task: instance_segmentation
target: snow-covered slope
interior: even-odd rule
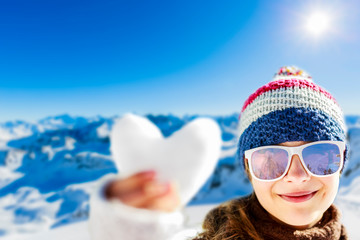
[[[97,117],[93,118],[73,117],[67,115],[45,118],[37,123],[28,123],[19,121],[0,124],[0,133],[4,133],[0,139],[0,236],[11,238],[25,234],[42,232],[51,229],[58,231],[60,226],[85,226],[80,223],[72,225],[77,222],[87,221],[89,209],[89,196],[95,186],[96,180],[109,173],[117,173],[116,169],[109,152],[109,134],[115,118],[107,118]],[[237,114],[226,116],[209,116],[217,121],[222,131],[223,149],[215,172],[189,204],[192,207],[201,204],[212,204],[221,202],[234,197],[244,195],[251,192],[251,187],[239,164],[235,159],[237,139]],[[360,170],[360,117],[350,115],[347,119],[351,149],[351,157],[347,164],[342,177],[340,191],[336,202],[345,213],[346,218],[344,222],[352,226],[354,216],[358,216],[357,223],[360,218],[359,210],[360,203],[355,199],[360,199],[360,191],[357,187],[359,182]],[[197,116],[187,116],[180,118],[172,115],[164,116],[146,116],[159,127],[166,138]]]
[[[90,123],[102,120],[102,118],[98,116],[98,117],[89,118],[79,117],[72,117],[67,114],[52,117],[48,117],[40,120],[36,123],[31,123],[23,121],[12,121],[4,123],[0,123],[0,141],[7,141],[21,138],[33,135],[33,134],[42,133],[46,131],[53,130],[70,129],[74,129],[84,127]]]

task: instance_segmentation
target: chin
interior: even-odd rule
[[[318,222],[321,220],[323,213],[319,211],[314,212],[310,212],[305,211],[301,212],[292,212],[294,213],[289,212],[285,215],[287,216],[277,217],[275,215],[275,219],[276,218],[287,225],[288,225],[297,229],[304,229],[309,228],[313,226]]]

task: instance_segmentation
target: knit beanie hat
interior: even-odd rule
[[[346,141],[346,127],[344,121],[342,110],[335,99],[330,93],[314,83],[310,75],[296,67],[292,67],[282,67],[272,81],[256,90],[245,102],[241,111],[239,127],[240,135],[238,146],[238,156],[243,164],[244,151],[261,146],[274,145],[290,141],[318,141],[323,140]]]

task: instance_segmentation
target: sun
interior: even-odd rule
[[[329,15],[324,12],[315,12],[311,14],[310,14],[308,18],[306,23],[306,27],[307,31],[316,36],[319,36],[324,34],[330,27],[330,19]]]

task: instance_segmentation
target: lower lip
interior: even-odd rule
[[[279,195],[281,198],[289,202],[298,203],[307,201],[311,199],[317,192],[317,191],[315,192],[311,192],[311,193],[298,196],[281,195]]]

